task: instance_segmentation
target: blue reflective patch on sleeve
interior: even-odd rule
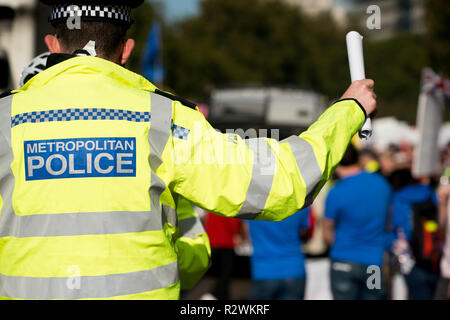
[[[190,130],[180,126],[174,124],[173,127],[173,137],[179,138],[180,139],[187,140],[190,133]]]
[[[136,138],[82,138],[78,139],[24,141],[25,172],[27,181],[52,179],[75,178],[112,177],[136,177]]]

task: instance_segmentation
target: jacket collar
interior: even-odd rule
[[[13,93],[17,93],[41,87],[63,75],[74,74],[72,75],[89,74],[111,78],[125,86],[148,91],[154,91],[158,88],[143,77],[135,73],[130,71],[119,65],[101,58],[89,56],[77,56],[75,57],[66,57],[67,59],[52,66],[51,66],[34,77],[24,85],[21,89],[13,91]]]

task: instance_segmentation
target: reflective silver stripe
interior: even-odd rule
[[[190,217],[192,218],[182,219],[184,220],[179,220],[179,237],[197,238],[197,234],[205,233],[205,230],[201,222],[200,218],[196,217]]]
[[[8,145],[11,146],[11,115],[12,101],[14,96],[12,95],[11,95],[4,98],[0,99],[0,130]]]
[[[0,235],[11,226],[9,225],[11,218],[14,218],[14,214],[12,204],[12,196],[15,184],[15,179],[11,167],[13,160],[13,153],[11,143],[11,112],[13,95],[0,100],[0,192],[3,202],[0,219]]]
[[[163,205],[163,224],[162,222],[163,225],[167,222],[171,224],[173,226],[177,226],[178,222],[178,216],[176,210],[167,205]]]
[[[48,214],[29,215],[27,216],[9,215],[5,222],[5,227],[0,230],[0,237],[11,236],[22,238],[25,237],[45,237],[66,236],[116,234],[127,233],[135,233],[147,231],[157,231],[162,230],[163,223],[160,215],[147,211],[149,212],[104,212],[82,213]]]
[[[176,225],[176,214],[173,209],[167,208],[150,212],[111,212],[48,214],[20,216],[14,214],[10,200],[14,186],[14,178],[10,167],[13,157],[10,142],[10,122],[4,119],[11,119],[10,113],[11,107],[2,106],[2,112],[10,111],[2,117],[2,131],[5,130],[8,135],[8,143],[0,141],[1,152],[6,154],[9,159],[0,159],[0,163],[6,167],[9,184],[2,183],[0,187],[2,197],[5,203],[6,214],[2,215],[0,223],[0,236],[33,237],[67,236],[105,234],[135,233],[146,231],[155,231],[162,230],[164,223],[168,221]],[[158,95],[153,95],[152,100],[154,104],[155,117],[152,121],[152,132],[157,138],[152,139],[153,147],[154,162],[161,163],[159,158],[165,145],[164,141],[160,140],[163,133],[170,136],[171,110],[171,100],[161,101]],[[151,201],[159,205],[159,197],[165,186],[152,170],[152,178]],[[11,104],[12,97],[6,102]]]
[[[13,160],[13,154],[11,144],[11,109],[12,97],[0,101],[0,191],[3,201],[2,215],[0,217],[0,237],[9,235],[26,237],[30,236],[41,237],[64,235],[99,234],[136,232],[151,230],[161,230],[164,222],[176,220],[175,210],[161,205],[159,201],[161,193],[165,188],[164,183],[152,173],[152,177],[150,195],[153,206],[152,212],[65,213],[66,214],[19,216],[15,215],[12,205],[12,193],[14,189],[14,177],[10,166]],[[80,277],[80,289],[71,289],[68,285],[69,278],[12,277],[0,274],[0,296],[4,296],[21,299],[66,299],[89,298],[105,298],[151,291],[169,286],[179,281],[178,263],[176,261],[171,264],[146,271],[100,276],[88,276]],[[166,131],[166,135],[170,138],[171,102],[169,108],[164,103],[165,111],[158,113],[158,108],[153,108],[157,114],[156,119],[152,119],[152,125],[150,132],[158,131],[151,140],[151,153],[150,160],[156,168],[162,163],[161,155],[168,140],[161,140],[162,131]],[[164,116],[168,114],[168,121],[158,122],[158,114]],[[160,106],[159,111],[164,111]]]
[[[151,150],[150,155],[150,163],[152,168],[155,172],[162,162],[162,155],[165,147],[170,138],[172,117],[172,100],[151,92],[151,110],[152,116],[151,121],[151,125],[149,133],[149,141]]]
[[[322,177],[322,172],[318,163],[315,156],[314,151],[311,145],[305,140],[297,136],[292,136],[282,141],[282,143],[287,143],[289,144],[294,156],[299,170],[303,178],[306,185],[306,194],[304,207],[311,205],[313,201],[313,197],[316,190],[321,181]]]
[[[245,141],[249,149],[253,151],[254,157],[252,173],[252,178],[248,188],[245,201],[236,217],[242,219],[255,219],[261,212],[264,208],[272,186],[276,167],[276,159],[268,143],[266,138],[260,138],[256,139],[249,139]]]
[[[127,273],[96,276],[82,276],[78,278],[72,277],[30,277],[8,276],[0,274],[0,296],[18,299],[26,299],[41,300],[56,299],[60,300],[102,298],[107,298],[141,293],[155,290],[165,288],[179,281],[178,268],[178,264],[176,261],[167,265],[155,268],[150,270]]]
[[[150,93],[151,101],[151,111],[152,115],[150,128],[148,138],[150,146],[150,155],[149,160],[151,168],[151,180],[150,195],[152,210],[153,212],[157,208],[162,214],[163,223],[168,222],[175,226],[177,225],[177,216],[176,211],[168,206],[162,206],[160,202],[160,197],[162,193],[166,188],[165,184],[155,173],[162,163],[162,154],[170,138],[171,133],[172,113],[172,107],[173,101],[160,95],[154,93]]]

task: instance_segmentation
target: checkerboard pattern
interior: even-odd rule
[[[13,117],[12,116],[11,128],[21,124],[28,123],[57,122],[62,121],[91,120],[124,120],[134,122],[149,122],[151,118],[150,112],[135,112],[127,110],[106,109],[94,108],[87,109],[76,109],[54,110],[39,112],[34,112],[19,114]]]
[[[173,137],[175,137],[179,139],[187,140],[190,133],[190,130],[180,126],[174,124],[173,127]]]
[[[110,5],[106,6],[100,5],[60,5],[58,6],[53,6],[49,21],[54,22],[60,20],[64,20],[70,17],[91,18],[97,18],[103,20],[111,20],[120,21],[128,23],[131,23],[131,7],[126,5]]]

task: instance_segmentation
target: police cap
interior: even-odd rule
[[[78,17],[85,21],[107,21],[109,22],[131,24],[132,23],[131,14],[131,9],[136,8],[142,4],[145,0],[62,0],[40,0],[43,4],[51,6],[52,10],[49,20],[53,25],[59,22],[64,22],[71,17]]]

